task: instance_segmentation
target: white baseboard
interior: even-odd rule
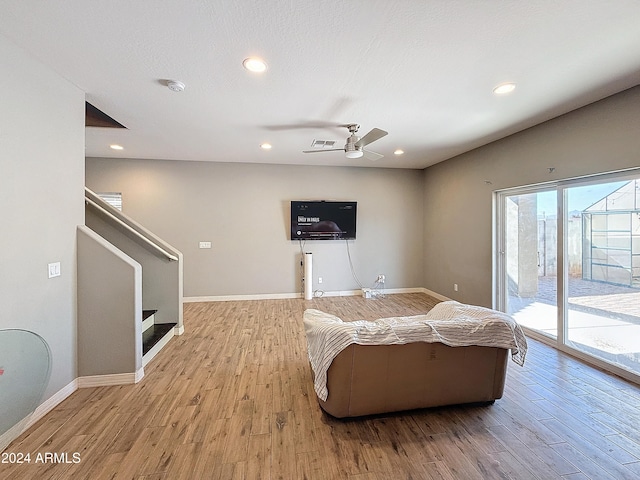
[[[433,297],[439,300],[443,301],[447,301],[452,300],[452,299],[425,288],[421,288],[421,292]]]
[[[174,335],[178,336],[183,334],[184,332],[184,325],[182,325],[174,327]]]
[[[317,290],[313,292],[313,296],[317,298],[326,297],[331,297],[354,296],[358,296],[362,295],[362,289],[357,290],[335,291],[323,291]]]
[[[113,374],[103,375],[85,376],[77,378],[78,388],[87,388],[103,386],[109,386],[130,384],[134,384],[140,381],[144,375],[144,369],[140,368],[138,371],[130,373]]]
[[[78,389],[78,379],[75,379],[50,397],[36,408],[34,412],[20,421],[6,432],[0,436],[0,453],[14,440],[29,428],[37,422]]]
[[[34,424],[67,398],[79,388],[78,383],[78,379],[75,379],[53,395],[39,406],[37,407],[28,423],[27,422],[26,428],[28,428]]]
[[[10,444],[14,440],[19,436],[26,430],[25,426],[27,419],[23,419],[0,436],[0,452],[4,451]]]
[[[207,296],[203,296],[183,297],[183,303],[210,302],[232,301],[255,300],[282,299],[303,298],[302,293],[286,293],[282,294],[261,294],[239,295]],[[383,289],[381,291],[385,294],[416,293],[424,293],[444,301],[450,299],[422,287],[411,287],[409,288]],[[314,297],[357,296],[362,295],[362,289],[357,290],[335,291],[326,291],[322,292],[317,290],[314,293]]]
[[[256,300],[273,299],[281,299],[302,298],[302,294],[298,293],[290,293],[285,294],[247,294],[233,295],[211,296],[203,296],[183,297],[183,303],[213,302],[228,301]]]

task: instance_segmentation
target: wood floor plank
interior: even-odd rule
[[[117,469],[115,478],[124,479],[130,479],[143,474],[156,473],[149,470],[148,465],[156,463],[156,455],[152,454],[155,447],[160,441],[163,432],[165,427],[159,426],[154,427],[146,427],[137,438],[128,452],[121,458],[119,468]]]
[[[367,428],[367,425],[361,422],[353,422],[351,426],[353,431],[360,441],[354,445],[354,454],[361,456],[364,463],[370,471],[380,474],[385,474],[390,477],[407,478],[423,478],[425,474],[424,468],[421,462],[413,462],[413,458],[421,458],[423,449],[427,446],[425,438],[415,444],[409,439],[421,438],[414,435],[419,431],[419,427],[407,417],[401,416],[391,416],[377,419],[373,428]]]
[[[440,461],[433,462],[429,462],[424,465],[427,476],[425,478],[429,480],[457,480],[453,473],[451,471],[446,464],[446,462]]]
[[[598,413],[587,410],[572,408],[555,397],[551,396],[542,400],[537,400],[533,402],[537,407],[548,413],[545,417],[537,418],[541,421],[547,420],[560,419],[565,423],[570,424],[579,430],[585,429],[588,431],[602,435],[616,434],[616,431],[606,425],[593,420],[590,413]]]
[[[545,446],[562,442],[563,438],[555,432],[548,428],[538,421],[531,421],[536,419],[527,415],[527,411],[518,405],[510,405],[509,408],[500,404],[493,407],[504,414],[501,418],[503,419],[503,425],[509,429],[521,442],[530,447]]]
[[[165,472],[160,473],[173,480],[189,480],[193,478],[193,473],[197,466],[202,456],[206,454],[201,443],[186,443],[188,444],[177,445],[172,456],[172,461]]]
[[[281,411],[274,413],[273,418],[274,428],[272,428],[272,435],[271,450],[272,454],[271,463],[271,478],[275,480],[284,480],[296,478],[297,465],[295,435],[291,424],[292,418],[291,411]]]
[[[0,479],[120,479],[135,480],[228,479],[386,480],[390,478],[457,480],[461,478],[537,479],[640,478],[640,387],[608,374],[531,339],[524,368],[509,362],[504,396],[492,405],[453,406],[342,420],[334,419],[320,409],[313,387],[301,317],[306,308],[316,308],[349,320],[427,313],[439,301],[421,293],[388,295],[382,298],[345,297],[194,303],[184,305],[185,334],[173,339],[145,369],[145,375],[139,384],[81,389],[64,401],[7,447],[6,454],[49,452],[72,454],[77,449],[81,455],[81,463],[0,464]]]
[[[541,480],[556,478],[560,478],[560,476],[580,471],[559,455],[552,452],[541,450],[537,450],[521,442],[517,436],[504,426],[494,426],[489,428],[492,434],[503,443],[507,451],[511,453],[521,463],[529,470],[535,473]]]
[[[636,442],[621,434],[615,434],[613,435],[606,435],[605,438],[612,443],[616,445],[634,457],[634,460],[627,462],[621,462],[624,463],[632,463],[640,461],[640,443]]]
[[[296,478],[301,479],[322,479],[327,478],[326,473],[323,469],[320,453],[317,451],[311,451],[309,452],[303,452],[297,454]]]
[[[574,448],[571,444],[563,442],[552,446],[553,449],[574,465],[579,466],[580,472],[590,478],[594,478],[600,480],[631,480],[635,478],[623,465],[612,465],[609,461],[601,465],[591,459],[579,451]]]
[[[256,384],[255,389],[255,396],[253,404],[253,409],[251,423],[251,435],[269,434],[271,431],[271,414],[273,411],[273,398],[270,384]]]
[[[455,433],[448,432],[446,433],[438,434],[432,437],[438,445],[439,455],[440,459],[446,464],[448,469],[453,474],[454,478],[474,480],[482,480],[485,478],[481,470],[476,467],[471,459],[462,452],[456,443],[456,437]]]
[[[537,475],[514,455],[510,452],[505,450],[491,454],[491,455],[500,465],[505,478],[516,480],[536,480],[542,478]]]
[[[262,434],[253,434],[249,436],[247,467],[247,478],[259,480],[271,478],[270,468],[271,458],[271,437],[270,433],[264,433]]]
[[[228,420],[228,432],[229,432],[223,453],[223,463],[235,463],[245,461],[248,457],[248,452],[249,440],[251,429],[251,421],[253,410],[253,400],[238,400],[233,416]]]

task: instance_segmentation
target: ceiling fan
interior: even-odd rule
[[[383,155],[378,153],[366,150],[363,147],[387,135],[389,133],[378,128],[374,128],[361,138],[356,135],[360,126],[357,124],[347,124],[339,126],[347,128],[351,134],[347,139],[344,148],[308,150],[302,153],[313,153],[335,151],[344,151],[347,158],[357,158],[364,157],[371,160],[377,160],[383,157]]]

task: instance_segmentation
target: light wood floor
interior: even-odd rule
[[[524,368],[509,361],[505,395],[492,406],[456,406],[344,421],[331,418],[319,409],[313,389],[301,319],[305,307],[318,308],[349,319],[416,314],[429,310],[437,302],[424,294],[402,294],[374,300],[355,297],[186,304],[184,317],[185,335],[176,338],[148,365],[144,379],[136,385],[80,389],[9,446],[5,453],[31,453],[31,465],[0,464],[0,479],[218,479],[456,479],[640,479],[640,389],[618,378],[602,373],[535,341],[529,341],[529,351]],[[38,453],[67,454],[70,463],[33,463]],[[80,463],[72,463],[74,452],[80,455]]]

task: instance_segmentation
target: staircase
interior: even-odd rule
[[[142,332],[143,365],[145,365],[155,356],[170,339],[174,334],[174,328],[178,324],[174,323],[155,323],[155,315],[158,310],[143,310],[142,317]]]
[[[85,225],[78,226],[78,372],[79,378],[86,378],[85,384],[95,386],[103,379],[109,384],[138,382],[144,375],[144,368],[174,336],[183,334],[182,254],[173,247],[121,211],[114,208],[89,189],[85,189]]]

